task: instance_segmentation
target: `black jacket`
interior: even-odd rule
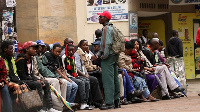
[[[182,40],[177,37],[173,37],[169,39],[168,44],[168,55],[170,56],[174,56],[183,57],[183,47]]]
[[[28,59],[26,58],[25,54],[22,53],[18,55],[16,60],[16,64],[15,62],[17,68],[17,72],[21,80],[31,80],[35,81],[39,79],[37,78],[33,75],[32,68],[31,70],[31,74],[28,73],[28,69],[27,64]],[[30,60],[31,64],[31,69],[32,67],[32,60]]]
[[[145,47],[143,47],[142,51],[143,53],[150,62],[152,65],[156,64],[155,58],[155,54],[153,54],[149,48]]]
[[[60,56],[56,58],[51,52],[48,52],[44,54],[46,57],[48,61],[48,63],[44,64],[46,63],[42,63],[46,66],[47,66],[47,67],[51,72],[56,73],[57,68],[63,67],[62,62],[62,60]]]

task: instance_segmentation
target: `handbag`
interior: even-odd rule
[[[18,95],[19,99],[19,102],[22,104],[22,108],[25,110],[32,110],[39,109],[37,110],[42,109],[40,108],[44,105],[43,104],[41,100],[37,90],[30,90],[30,87],[28,92],[23,92],[22,90],[22,93]],[[27,86],[28,88],[28,85]]]

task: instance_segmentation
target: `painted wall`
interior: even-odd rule
[[[32,41],[36,41],[38,38],[38,17],[37,19],[38,15],[38,0],[16,0],[17,4],[16,9],[16,23],[18,39],[20,43],[21,43],[32,40]]]
[[[73,0],[38,0],[38,25],[39,39],[43,40],[44,42],[49,43],[59,42],[62,44],[63,44],[63,40],[68,37],[72,38],[76,43],[77,41],[77,32],[76,25],[77,27],[76,20],[76,7],[75,3],[77,3]]]

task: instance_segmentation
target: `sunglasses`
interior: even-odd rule
[[[99,18],[102,18],[106,16],[104,16],[99,16]]]

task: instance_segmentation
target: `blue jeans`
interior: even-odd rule
[[[4,85],[3,89],[2,87],[1,90],[1,97],[3,101],[3,111],[1,112],[13,112],[12,107],[12,103],[8,89],[7,85]]]
[[[132,93],[134,90],[133,84],[132,83],[129,78],[127,71],[124,69],[122,69],[124,73],[125,76],[123,76],[123,80],[124,90],[124,98],[126,99],[127,98],[126,91],[128,91],[128,93]]]
[[[146,98],[148,98],[150,94],[150,92],[144,79],[140,77],[136,76],[133,77],[134,83],[133,84],[136,89],[139,90],[143,90],[143,96]]]
[[[71,84],[68,80],[67,82],[67,89],[66,96],[66,100],[71,103],[75,103],[74,102],[76,95],[76,94],[78,87],[78,86],[73,80]]]

